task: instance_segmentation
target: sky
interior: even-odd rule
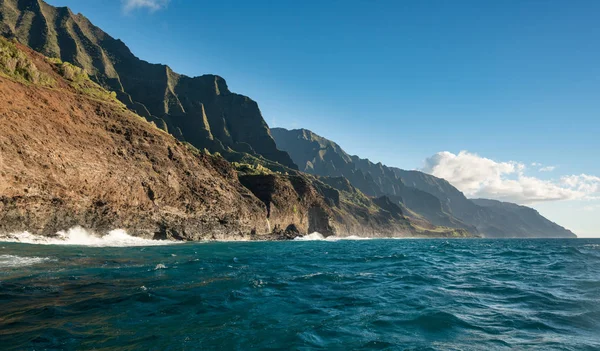
[[[153,63],[167,63],[177,72],[193,76],[209,73],[224,76],[231,90],[249,96],[258,102],[265,119],[271,127],[305,128],[339,143],[348,153],[400,168],[421,170],[446,179],[470,197],[486,197],[532,206],[542,214],[583,237],[600,235],[600,1],[509,0],[503,1],[429,0],[417,1],[373,0],[240,1],[136,0],[46,0],[54,6],[69,6],[75,13],[81,13],[111,35],[124,41],[138,57]]]

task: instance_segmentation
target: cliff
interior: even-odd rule
[[[576,237],[572,232],[548,220],[531,208],[508,203],[502,203],[491,200],[471,200],[447,181],[419,171],[408,171],[375,163],[357,156],[350,156],[337,144],[306,129],[290,130],[273,127],[272,132],[279,148],[288,152],[296,164],[304,171],[322,176],[343,176],[349,179],[351,183],[366,194],[373,196],[386,196],[404,209],[404,215],[414,223],[426,227],[428,223],[454,228],[462,228],[474,233],[480,233],[487,237]]]
[[[465,195],[445,180],[419,171],[406,171],[395,168],[394,171],[409,185],[434,195],[440,199],[444,208],[458,218],[477,227],[479,231],[489,237],[514,238],[538,237],[557,238],[572,238],[577,237],[573,232],[547,219],[531,208],[510,203],[484,199],[467,199]]]
[[[454,217],[446,211],[437,197],[413,187],[407,187],[393,169],[380,163],[375,164],[367,159],[349,155],[337,144],[306,129],[288,130],[281,128],[272,128],[271,132],[276,141],[279,148],[289,153],[293,160],[302,171],[320,176],[333,177],[341,176],[347,178],[351,184],[367,195],[374,197],[387,196],[404,208],[405,215],[414,220],[424,221],[437,226],[466,229],[474,234],[478,232],[476,228]]]
[[[256,102],[245,96],[233,93],[228,88],[224,79],[215,75],[205,75],[193,78],[174,72],[166,65],[148,63],[136,57],[122,41],[115,39],[94,25],[81,14],[74,14],[66,7],[53,7],[40,0],[1,0],[0,5],[0,35],[13,38],[48,57],[58,58],[85,69],[92,79],[106,89],[116,92],[118,99],[130,109],[182,141],[186,141],[198,148],[222,152],[229,149],[260,156],[291,168],[296,168],[288,155],[278,150]]]
[[[288,239],[315,231],[328,235],[409,236],[467,236],[467,232],[413,226],[400,209],[385,198],[370,199],[342,179],[328,178],[321,179],[245,153],[231,153],[242,162],[229,163],[218,154],[201,151],[181,141],[129,110],[110,92],[93,82],[82,69],[60,60],[47,58],[23,46],[0,37],[0,235],[27,231],[34,234],[51,235],[78,225],[102,233],[119,227],[137,236],[186,240],[227,239]],[[263,167],[263,162],[279,171]]]

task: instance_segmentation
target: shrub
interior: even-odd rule
[[[268,175],[273,174],[273,172],[267,168],[259,164],[253,165],[254,164],[241,163],[237,162],[233,162],[231,163],[238,173],[239,173],[243,175]]]
[[[48,75],[39,71],[36,65],[28,58],[26,54],[19,50],[15,44],[1,37],[0,38],[0,73],[1,73],[13,79],[23,82],[37,84],[47,86],[54,86],[54,80]]]
[[[59,58],[54,58],[48,57],[46,58],[49,63],[58,65],[63,63],[63,61]]]
[[[82,84],[90,79],[89,78],[85,70],[79,67],[73,65],[67,62],[63,62],[62,64],[59,64],[59,71],[61,75],[65,78],[70,81],[78,84]]]
[[[85,70],[72,64],[67,62],[63,62],[59,59],[48,59],[49,62],[53,63],[57,72],[63,76],[66,80],[70,81],[70,85],[78,92],[99,100],[115,102],[121,104],[117,99],[116,92],[106,90],[91,80]]]

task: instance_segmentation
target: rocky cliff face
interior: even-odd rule
[[[436,236],[436,234],[416,230],[403,215],[399,207],[381,206],[386,200],[372,201],[353,189],[336,189],[318,180],[305,175],[285,175],[272,174],[255,176],[241,176],[240,181],[249,189],[267,206],[267,217],[274,233],[292,237],[298,232],[305,233],[318,232],[326,236],[334,235],[339,236],[359,235],[373,237],[424,236]],[[451,235],[450,231],[439,236]],[[362,197],[362,202],[358,201],[355,197]]]
[[[264,217],[264,205],[237,181],[237,174],[227,162],[219,158],[193,152],[185,145],[131,112],[107,94],[105,100],[90,94],[95,84],[88,80],[86,85],[64,79],[62,66],[50,64],[42,57],[33,53],[23,54],[22,48],[17,52],[22,63],[14,72],[30,71],[45,77],[50,86],[42,86],[30,80],[32,73],[22,74],[23,83],[10,76],[11,67],[0,63],[4,76],[0,78],[0,231],[4,233],[25,231],[48,235],[79,225],[102,232],[117,228],[125,228],[133,234],[148,237],[172,237],[189,239],[239,237],[247,236],[253,231],[260,234],[269,232]],[[1,46],[4,55],[11,48],[11,44],[2,41]]]
[[[349,155],[337,144],[306,129],[300,129],[291,131],[281,128],[272,128],[271,133],[275,139],[279,148],[287,152],[297,164],[302,171],[316,175],[332,177],[343,176],[363,192],[370,196],[395,195],[400,196],[403,184],[393,171],[381,164],[374,164],[368,160]]]
[[[93,80],[108,90],[115,91],[119,100],[129,108],[179,139],[190,143],[200,149],[206,148],[212,151],[222,151],[230,148],[236,151],[259,155],[291,168],[297,168],[286,153],[278,150],[256,102],[245,96],[230,92],[224,79],[213,74],[193,78],[175,73],[167,65],[153,64],[136,58],[122,41],[113,38],[80,14],[74,14],[66,7],[58,8],[51,6],[40,0],[0,0],[0,35],[17,38],[20,42],[49,57],[54,57],[84,68]]]
[[[345,179],[325,178],[321,179],[278,165],[282,171],[273,171],[258,164],[230,163],[221,157],[204,152],[178,140],[128,109],[110,93],[89,79],[83,71],[72,65],[44,57],[21,45],[12,43],[0,37],[0,235],[28,231],[34,234],[50,235],[79,225],[101,233],[120,227],[137,236],[186,240],[224,239],[287,239],[317,231],[325,235],[412,236],[467,236],[467,232],[413,227],[401,210],[385,198],[372,200],[350,185]],[[256,158],[240,153],[242,159],[254,162]]]
[[[489,200],[471,200],[445,180],[417,171],[408,171],[373,163],[368,160],[349,155],[335,143],[304,129],[290,131],[282,128],[273,128],[272,133],[279,147],[288,152],[301,170],[323,176],[343,176],[349,179],[351,183],[366,194],[373,196],[387,196],[396,203],[405,208],[404,215],[424,228],[431,224],[418,222],[423,219],[432,224],[466,229],[474,233],[478,232],[488,237],[576,237],[572,232],[548,220],[531,208]]]

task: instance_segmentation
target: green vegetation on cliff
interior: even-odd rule
[[[44,86],[54,86],[55,82],[50,76],[43,72],[40,72],[36,66],[27,56],[27,55],[17,48],[14,43],[0,36],[0,73],[10,78],[26,83],[38,84]]]

